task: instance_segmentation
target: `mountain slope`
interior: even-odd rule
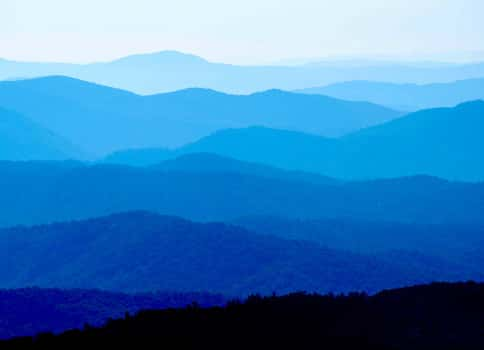
[[[102,326],[110,318],[124,317],[127,312],[131,314],[148,309],[183,308],[195,302],[204,307],[222,305],[226,302],[222,296],[203,293],[163,293],[137,294],[133,295],[93,290],[72,290],[25,288],[27,289],[0,290],[0,309],[2,317],[0,321],[0,339],[33,335],[43,332],[58,333],[77,328],[81,328],[88,324],[92,326]]]
[[[55,134],[33,122],[21,115],[7,110],[0,107],[0,159],[5,160],[57,160],[82,157],[82,153],[68,142]]]
[[[124,347],[128,344],[136,348],[154,347],[173,349],[194,349],[198,348],[221,349],[271,349],[276,348],[307,349],[414,350],[444,349],[449,350],[475,350],[484,348],[482,330],[484,326],[484,285],[470,282],[466,283],[438,283],[386,291],[370,296],[359,293],[347,295],[316,295],[300,293],[284,296],[260,297],[254,296],[243,302],[232,303],[222,308],[199,309],[193,308],[174,310],[148,310],[137,315],[112,321],[100,329],[91,328],[69,332],[55,337],[48,335],[12,341],[0,344],[6,349],[31,348],[71,348],[77,346],[92,348],[100,345],[107,348]]]
[[[128,92],[64,77],[49,77],[38,79],[0,82],[0,104],[24,115],[95,154],[100,155],[122,149],[133,148],[172,147],[188,143],[221,129],[246,127],[254,124],[277,128],[286,128],[330,136],[337,136],[369,126],[378,124],[399,117],[401,113],[369,103],[349,102],[321,96],[313,96],[272,90],[251,95],[229,95],[210,90],[192,89],[150,96],[140,96]]]
[[[301,93],[317,94],[354,101],[367,101],[399,110],[406,111],[413,111],[432,108],[443,107],[450,107],[468,101],[480,99],[484,99],[484,79],[470,79],[447,83],[419,85],[413,84],[398,84],[363,81],[353,81],[335,84],[327,86],[297,90]]]
[[[463,180],[478,181],[484,179],[484,162],[479,154],[484,145],[481,134],[484,129],[484,101],[476,101],[459,105],[454,108],[445,108],[421,111],[396,120],[379,127],[369,128],[345,137],[341,139],[343,153],[347,161],[352,160],[352,176],[365,177],[386,177],[411,175],[416,173],[433,175],[455,180]],[[339,168],[343,169],[346,164],[336,163]]]
[[[245,126],[258,125],[276,128],[302,131],[327,136],[340,136],[349,132],[369,126],[379,124],[397,117],[402,114],[379,106],[363,102],[348,102],[323,96],[318,97],[292,93],[279,90],[270,90],[249,95],[227,95],[208,90],[198,89],[189,89],[172,93],[152,96],[148,97],[148,100],[167,109],[170,115],[183,117],[183,120],[191,120],[199,122],[212,123],[220,122],[220,120],[231,120],[231,125],[227,124],[228,127],[237,127],[236,124]]]
[[[248,217],[236,219],[233,223],[254,232],[268,234],[287,239],[312,241],[333,249],[341,249],[366,254],[379,254],[386,253],[397,256],[402,251],[413,252],[428,256],[432,256],[456,263],[466,265],[469,270],[479,271],[484,263],[484,225],[454,225],[450,224],[436,225],[379,221],[355,220],[350,218],[325,220],[293,220],[285,218],[267,217],[258,217]]]
[[[0,61],[0,80],[19,77],[35,77],[51,75],[64,75],[132,91],[143,94],[150,94],[196,87],[208,88],[231,93],[248,93],[275,88],[287,90],[294,90],[352,80],[366,80],[387,82],[414,83],[447,82],[484,76],[484,65],[480,63],[460,65],[454,64],[438,66],[427,66],[418,64],[377,62],[366,62],[356,65],[346,62],[336,65],[309,65],[292,67],[276,66],[241,66],[209,62],[197,56],[170,51],[164,51],[155,53],[130,56],[110,62],[83,65],[65,64],[31,63]]]
[[[176,218],[139,212],[115,215],[84,221],[40,226],[29,228],[22,227],[0,230],[0,287],[9,288],[36,285],[41,287],[90,288],[130,292],[141,292],[163,290],[220,292],[229,295],[246,295],[252,293],[284,293],[301,290],[321,292],[360,290],[376,291],[385,288],[406,285],[438,279],[455,280],[462,278],[481,278],[480,274],[466,273],[454,266],[439,262],[421,264],[418,260],[409,265],[407,261],[382,259],[327,249],[315,244],[286,240],[255,234],[235,226],[214,223],[200,224]]]
[[[345,217],[357,219],[428,223],[482,223],[484,206],[484,184],[456,183],[428,177],[417,177],[352,183],[318,184],[310,181],[259,176],[241,173],[211,172],[166,171],[148,168],[100,165],[95,166],[17,163],[0,162],[1,179],[0,184],[0,208],[0,226],[10,226],[18,224],[38,224],[99,216],[120,212],[140,209],[197,220],[231,220],[241,216],[264,215],[306,219],[340,218]]]
[[[183,153],[208,152],[234,158],[239,160],[256,162],[287,169],[319,172],[324,163],[330,161],[337,149],[338,141],[334,139],[325,138],[315,135],[285,130],[279,130],[260,127],[251,127],[242,129],[232,129],[222,130],[177,150],[178,154]]]
[[[454,108],[444,108],[427,110],[416,112],[381,125],[361,130],[338,139],[333,139],[291,131],[257,127],[223,130],[173,151],[173,156],[182,154],[208,152],[245,161],[261,163],[285,169],[312,172],[339,179],[367,179],[409,176],[424,174],[453,180],[470,181],[484,181],[484,164],[480,150],[484,148],[484,142],[481,135],[484,130],[484,101],[475,101],[459,105]],[[135,153],[131,152],[130,159],[136,159]],[[165,153],[161,161],[168,157]]]
[[[280,180],[300,182],[302,181],[317,184],[339,184],[338,180],[322,176],[317,174],[294,171],[287,171],[262,164],[239,161],[232,158],[223,157],[218,155],[207,153],[189,153],[175,158],[164,161],[152,167],[157,170],[196,173],[233,173],[268,178],[272,178]]]

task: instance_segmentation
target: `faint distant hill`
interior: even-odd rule
[[[464,102],[473,100],[484,99],[484,79],[470,79],[447,83],[418,85],[414,84],[398,84],[364,81],[353,81],[334,84],[328,86],[303,89],[296,92],[311,94],[317,94],[354,101],[367,101],[399,110],[406,111],[415,111],[420,109],[424,109],[442,107],[450,107]]]
[[[5,160],[58,160],[83,157],[83,153],[66,140],[38,124],[19,114],[0,107],[0,159]]]
[[[154,168],[139,168],[116,165],[100,165],[92,166],[77,164],[0,162],[0,171],[2,178],[0,185],[0,226],[10,226],[20,224],[38,224],[107,215],[113,213],[140,209],[202,221],[220,220],[225,221],[246,216],[272,216],[301,219],[346,218],[374,221],[395,221],[411,223],[460,223],[477,224],[483,222],[482,212],[484,208],[484,183],[457,183],[424,176],[372,181],[324,183],[325,179],[316,184],[319,178],[270,170],[269,177],[257,167],[238,170],[203,171],[197,170],[161,170]]]
[[[364,129],[337,139],[285,130],[280,130],[258,127],[223,130],[173,151],[172,157],[181,154],[207,152],[246,161],[261,163],[285,169],[318,173],[335,178],[353,180],[400,177],[424,174],[453,180],[472,181],[484,181],[484,162],[481,156],[481,151],[484,147],[484,142],[481,136],[484,130],[484,101],[475,101],[462,104],[452,108],[440,108],[419,111],[378,126]],[[115,162],[131,164],[136,157],[136,150],[127,153],[117,152]],[[170,156],[165,152],[160,160],[164,160]],[[150,163],[156,163],[156,157],[151,157]]]
[[[273,90],[249,95],[229,95],[206,89],[191,89],[150,96],[141,96],[128,92],[65,77],[49,77],[40,79],[0,82],[0,105],[22,114],[78,145],[90,153],[100,155],[120,149],[133,148],[172,147],[188,143],[221,129],[246,127],[252,125],[293,129],[328,136],[338,136],[399,117],[401,113],[369,103],[348,102],[323,96],[313,96]]]
[[[481,278],[479,273],[462,271],[458,266],[432,259],[422,260],[412,259],[412,264],[405,258],[394,260],[328,249],[314,243],[285,240],[274,237],[256,234],[239,227],[218,223],[195,223],[174,217],[160,216],[143,212],[134,212],[83,221],[40,226],[28,228],[22,227],[0,230],[0,287],[12,288],[33,285],[44,287],[79,288],[98,288],[115,291],[134,292],[147,292],[161,290],[220,292],[232,296],[260,293],[264,294],[293,292],[303,290],[314,292],[347,292],[353,290],[377,291],[386,288],[438,280],[457,280],[463,278]]]
[[[134,314],[142,310],[152,309],[183,308],[194,303],[204,307],[220,305],[224,304],[225,300],[222,296],[205,293],[193,293],[155,292],[147,294],[137,294],[133,295],[95,290],[67,290],[55,289],[25,288],[24,289],[0,290],[0,310],[2,316],[0,322],[0,339],[33,335],[43,332],[57,333],[77,328],[81,328],[88,324],[92,326],[102,326],[108,319],[124,317],[126,313]]]
[[[208,88],[229,93],[253,93],[257,91],[272,89],[294,90],[346,81],[362,80],[403,83],[424,83],[443,82],[482,77],[484,76],[484,65],[480,63],[461,65],[454,64],[444,65],[431,65],[423,63],[393,63],[373,61],[355,63],[350,61],[333,64],[326,62],[300,66],[241,66],[211,62],[196,56],[173,51],[163,51],[155,53],[135,55],[108,62],[78,65],[72,64],[17,62],[4,60],[0,61],[0,79],[15,77],[37,77],[51,75],[65,75],[143,94],[150,94],[196,87]]]

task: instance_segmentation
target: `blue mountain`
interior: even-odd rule
[[[416,111],[421,109],[425,109],[441,107],[450,107],[464,102],[473,100],[484,99],[484,79],[469,79],[449,83],[429,84],[420,85],[414,84],[398,84],[364,81],[355,81],[333,84],[328,86],[304,89],[297,91],[301,93],[317,94],[354,101],[367,101],[404,111]]]
[[[42,332],[50,332],[55,334],[77,328],[81,328],[88,324],[93,327],[103,326],[109,319],[124,317],[127,313],[132,314],[149,309],[183,308],[194,303],[206,307],[225,304],[225,300],[222,296],[205,293],[175,293],[163,292],[140,294],[126,294],[95,290],[87,290],[77,289],[69,290],[55,289],[24,288],[9,290],[0,290],[0,310],[2,310],[2,318],[0,322],[0,340],[24,336],[34,336]]]
[[[415,260],[410,264],[404,259],[394,260],[328,249],[312,243],[279,239],[275,237],[257,234],[235,226],[218,223],[196,223],[174,217],[160,216],[143,212],[135,212],[82,221],[39,226],[30,228],[22,227],[0,230],[0,286],[9,288],[33,285],[44,287],[81,288],[100,288],[105,290],[131,292],[148,292],[163,290],[220,292],[230,296],[240,296],[256,293],[266,294],[292,292],[302,290],[318,292],[347,292],[353,290],[377,291],[386,288],[408,285],[439,279],[455,280],[463,278],[482,278],[480,273],[466,272],[451,264],[430,259],[426,262]]]
[[[427,224],[380,221],[358,220],[347,218],[316,220],[297,220],[279,217],[259,216],[237,218],[233,223],[254,232],[271,235],[286,239],[311,241],[332,249],[352,251],[356,253],[385,255],[397,259],[402,252],[413,252],[415,260],[430,256],[437,257],[445,261],[451,262],[465,266],[468,271],[479,271],[484,263],[484,226],[468,224]]]
[[[374,127],[364,129],[337,139],[290,131],[256,127],[223,130],[173,151],[172,157],[181,154],[207,152],[246,161],[261,163],[285,169],[312,172],[339,179],[354,180],[411,176],[421,174],[445,178],[450,180],[477,181],[484,180],[484,163],[480,154],[484,146],[484,142],[481,135],[484,130],[484,101],[475,101],[462,104],[455,107],[423,110]],[[132,150],[127,158],[121,151],[117,153],[117,163],[131,163],[136,157]],[[158,161],[165,160],[170,154],[164,153],[163,158]],[[150,162],[156,163],[157,159],[153,157]]]
[[[225,221],[246,216],[271,216],[301,219],[350,218],[357,220],[427,223],[465,223],[474,225],[483,222],[482,211],[484,207],[484,187],[482,183],[457,183],[424,176],[373,181],[351,182],[325,181],[325,178],[312,177],[279,171],[261,172],[260,168],[249,165],[236,172],[233,167],[218,171],[201,171],[179,166],[174,169],[140,168],[115,165],[84,165],[80,163],[0,162],[0,171],[2,178],[0,185],[0,208],[0,226],[4,227],[22,224],[39,224],[85,218],[141,209],[163,214],[179,216],[198,221]]]
[[[286,90],[300,89],[353,80],[363,80],[404,83],[423,83],[444,82],[481,77],[484,76],[484,67],[482,63],[459,65],[455,64],[443,65],[431,65],[415,63],[361,62],[355,64],[349,61],[332,64],[314,64],[290,67],[282,66],[241,66],[211,62],[193,55],[172,51],[163,51],[154,53],[129,56],[114,61],[83,65],[46,63],[16,62],[4,60],[0,62],[0,79],[39,77],[51,75],[63,75],[136,92],[142,94],[152,94],[196,87],[208,88],[229,93],[248,93],[275,88]]]
[[[5,160],[58,160],[83,157],[83,153],[69,142],[61,137],[23,116],[0,107],[0,159]]]
[[[30,80],[0,82],[0,105],[22,114],[69,140],[92,154],[101,155],[121,149],[132,148],[173,147],[188,143],[221,129],[246,127],[254,124],[277,128],[287,128],[329,136],[337,136],[369,126],[378,124],[399,117],[401,113],[369,103],[349,102],[322,96],[312,96],[272,90],[251,95],[229,95],[206,89],[192,89],[150,96],[141,96],[128,92],[64,77],[49,77]]]
[[[271,179],[300,182],[307,182],[315,184],[338,184],[340,181],[317,174],[299,171],[288,171],[258,163],[245,162],[230,158],[208,153],[188,153],[175,158],[166,160],[153,166],[153,169],[165,171],[210,174],[225,173],[229,174],[233,173],[247,175],[256,176]]]

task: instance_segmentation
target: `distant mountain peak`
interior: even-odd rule
[[[474,108],[480,108],[484,107],[484,100],[480,99],[477,100],[469,101],[461,103],[456,106],[458,108],[465,108],[469,107]]]
[[[123,57],[110,63],[121,63],[142,62],[146,64],[185,64],[196,63],[200,64],[209,63],[208,61],[201,57],[191,54],[183,53],[178,51],[166,50],[167,51],[152,52],[154,53],[139,54]]]
[[[172,92],[160,94],[156,94],[159,95],[170,95],[191,96],[228,96],[230,95],[213,89],[198,87],[192,87],[190,88],[189,88],[178,90]],[[155,96],[157,95],[152,95]]]

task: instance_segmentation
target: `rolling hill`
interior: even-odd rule
[[[378,124],[399,117],[401,113],[369,103],[349,102],[322,96],[313,96],[273,90],[250,95],[229,95],[206,89],[191,89],[150,96],[142,96],[127,92],[65,77],[48,77],[36,79],[0,82],[0,105],[22,114],[69,140],[92,154],[100,156],[120,149],[135,148],[172,147],[188,143],[221,129],[246,127],[254,124],[277,128],[287,128],[329,136],[339,136],[369,126]]]
[[[484,147],[484,142],[481,135],[484,130],[484,101],[474,101],[459,105],[453,108],[442,108],[419,111],[377,126],[364,129],[337,139],[285,130],[278,130],[260,127],[223,130],[173,151],[171,158],[182,154],[206,152],[245,161],[261,163],[285,169],[319,173],[326,176],[347,180],[361,180],[426,175],[461,181],[484,181],[484,162],[481,156],[481,151]],[[116,162],[131,164],[136,157],[136,151],[116,153]],[[169,153],[165,152],[158,162],[170,158]],[[150,163],[157,163],[156,157],[151,157]]]
[[[182,308],[196,303],[202,307],[222,305],[226,302],[222,296],[205,293],[171,293],[163,292],[132,295],[95,290],[67,290],[55,289],[23,288],[25,289],[0,290],[0,310],[2,316],[0,322],[0,339],[5,339],[23,336],[33,336],[43,332],[58,333],[77,328],[84,327],[87,323],[91,326],[103,326],[108,319],[123,317],[128,313],[132,314],[144,310],[151,309]]]
[[[299,93],[318,94],[353,101],[367,101],[399,110],[404,111],[414,111],[425,109],[443,107],[451,107],[464,102],[473,100],[484,99],[484,79],[477,79],[461,80],[449,83],[429,84],[420,85],[414,84],[398,84],[364,81],[353,81],[334,84],[327,86],[298,90]]]
[[[482,212],[484,208],[484,183],[458,183],[423,176],[373,181],[319,184],[306,180],[284,179],[284,172],[279,178],[231,172],[166,171],[149,168],[136,168],[112,165],[99,165],[91,166],[79,164],[22,163],[0,162],[1,179],[0,184],[0,208],[0,226],[27,225],[86,218],[133,210],[147,210],[163,214],[179,216],[198,221],[225,221],[245,216],[263,215],[302,219],[344,218],[423,223],[460,223],[477,224],[483,222]]]
[[[230,158],[208,153],[188,153],[175,158],[169,159],[157,164],[153,165],[153,169],[175,172],[198,173],[214,174],[221,173],[232,173],[281,180],[299,182],[307,182],[315,184],[337,184],[341,181],[316,174],[298,171],[288,171],[257,163],[245,162]],[[117,160],[111,159],[115,162]]]
[[[480,136],[481,132],[484,128],[484,101],[475,101],[459,105],[454,108],[443,108],[420,111],[388,123],[383,126],[370,128],[342,138],[342,152],[346,158],[345,163],[335,164],[339,169],[339,173],[345,177],[344,165],[351,159],[352,174],[348,176],[361,177],[386,177],[411,175],[419,173],[432,175],[454,180],[477,181],[484,180],[484,163],[479,155],[479,151],[484,145]]]
[[[412,257],[411,264],[404,258],[395,260],[332,250],[307,242],[289,241],[269,236],[255,234],[238,227],[215,223],[200,224],[173,217],[160,216],[143,212],[114,215],[97,219],[32,227],[19,227],[0,230],[0,287],[5,288],[16,288],[33,285],[41,287],[70,288],[97,288],[114,291],[133,292],[147,292],[161,290],[221,292],[226,295],[247,295],[253,293],[284,293],[302,290],[318,292],[345,292],[353,290],[377,291],[386,288],[408,285],[436,280],[458,280],[464,278],[482,278],[481,274],[460,269],[457,265],[451,265],[437,259],[417,260]]]
[[[399,251],[409,251],[424,255],[437,257],[450,262],[467,265],[469,270],[479,271],[484,263],[484,225],[425,224],[360,220],[345,218],[325,220],[293,220],[285,218],[255,216],[240,218],[232,222],[253,232],[268,234],[287,239],[312,241],[332,249],[345,250],[363,254],[390,254],[397,258]]]
[[[82,65],[26,62],[0,61],[0,79],[20,78],[28,78],[52,75],[63,75],[136,92],[142,94],[152,94],[196,87],[208,88],[229,93],[249,93],[276,88],[286,90],[301,89],[352,80],[363,80],[404,83],[423,83],[446,82],[458,80],[484,77],[484,65],[480,63],[458,65],[454,64],[435,66],[416,63],[363,62],[355,65],[350,62],[341,62],[337,64],[313,64],[293,67],[279,66],[241,66],[210,62],[200,57],[173,51],[163,51],[157,53],[128,56],[114,61]]]
[[[207,309],[195,308],[172,310],[147,310],[136,315],[110,321],[103,327],[69,331],[61,335],[42,334],[36,337],[17,339],[1,344],[5,349],[32,348],[68,348],[79,346],[86,348],[102,346],[107,348],[120,347],[154,347],[176,349],[188,349],[207,348],[214,349],[283,348],[306,349],[312,348],[329,349],[390,350],[434,350],[438,349],[455,350],[476,350],[484,347],[484,338],[481,331],[484,326],[484,285],[470,282],[466,283],[437,283],[387,291],[369,296],[358,292],[347,295],[318,295],[299,293],[284,296],[260,297],[254,296],[242,302],[231,303],[225,307],[216,307]]]
[[[63,138],[46,129],[25,117],[17,113],[4,109],[0,107],[0,159],[5,160],[59,160],[73,158],[83,158],[83,153]]]

